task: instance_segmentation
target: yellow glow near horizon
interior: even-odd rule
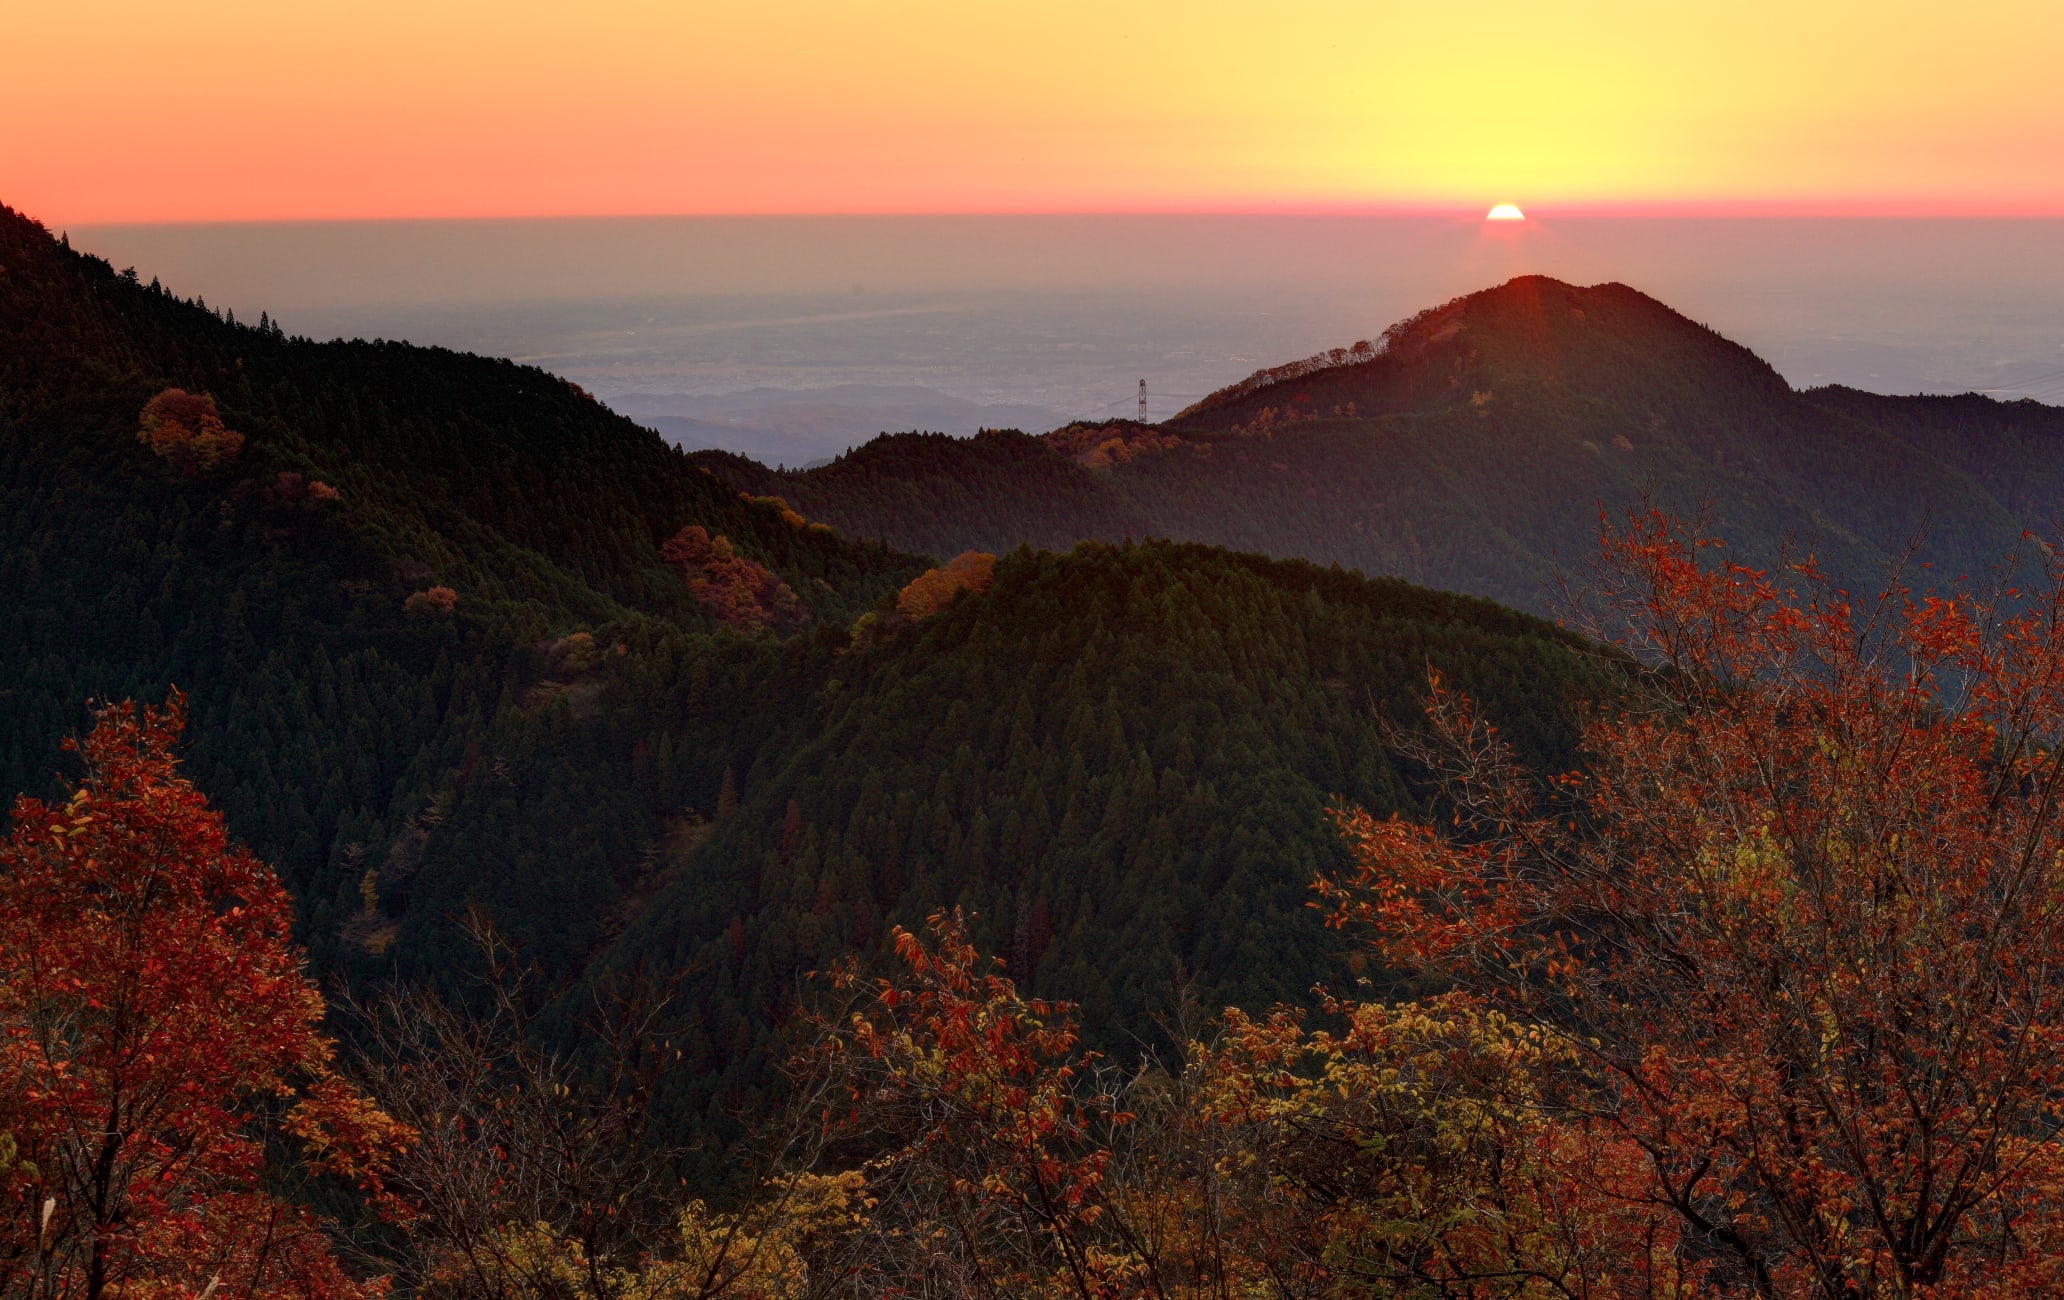
[[[0,59],[0,199],[51,221],[641,213],[1221,210],[1433,207],[1468,213],[1504,189],[1543,209],[1623,205],[1706,210],[2064,213],[2064,100],[2050,93],[2064,10],[2052,0],[1978,0],[1953,8],[1911,0],[1739,0],[1731,5],[1663,6],[1636,0],[1486,0],[1464,7],[1321,0],[1281,10],[1223,0],[867,0],[589,0],[578,7],[535,0],[82,1],[16,7]]]
[[[1501,203],[1492,207],[1486,215],[1486,221],[1518,222],[1525,220],[1524,215],[1520,208],[1510,203]]]

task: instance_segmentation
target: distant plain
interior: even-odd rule
[[[793,466],[834,454],[878,431],[921,427],[965,435],[986,424],[1038,425],[1133,414],[1142,378],[1154,420],[1259,367],[1369,337],[1412,312],[1525,272],[1631,284],[1757,351],[1799,388],[1834,382],[1883,393],[1984,391],[1998,397],[2064,401],[2064,221],[1607,217],[1537,213],[1523,226],[1492,229],[1472,216],[741,217],[126,226],[72,230],[74,244],[250,320],[266,310],[294,334],[391,338],[517,358],[560,374],[690,447],[721,447]]]

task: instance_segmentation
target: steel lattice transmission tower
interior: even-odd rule
[[[1141,379],[1139,383],[1138,396],[1138,421],[1144,424],[1147,420],[1147,388],[1145,379]]]

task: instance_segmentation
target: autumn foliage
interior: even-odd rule
[[[880,1152],[867,1173],[879,1203],[870,1223],[870,1250],[852,1266],[885,1294],[928,1282],[955,1295],[1113,1294],[1125,1261],[1100,1247],[1109,1131],[1129,1118],[1085,1076],[1096,1058],[1078,1053],[1068,1006],[1025,998],[970,945],[959,914],[931,917],[932,943],[898,927],[892,936],[903,972],[867,985],[865,999],[844,1021],[831,1023],[811,1066],[837,1082],[825,1121]],[[838,978],[849,987],[859,979],[850,969]]]
[[[1160,1255],[1191,1261],[1162,1273],[1210,1279],[1235,1294],[1378,1295],[1529,1295],[1650,1296],[1679,1294],[1681,1226],[1634,1194],[1643,1154],[1631,1143],[1586,1125],[1561,1122],[1543,1103],[1574,1051],[1555,1034],[1452,995],[1421,1003],[1389,1004],[1328,1000],[1323,1010],[1337,1028],[1312,1028],[1300,1012],[1281,1008],[1262,1018],[1229,1009],[1210,1042],[1194,1045],[1179,1143],[1166,1143],[1139,1199],[1162,1199]]]
[[[1099,424],[1073,423],[1044,435],[1043,439],[1049,447],[1088,469],[1108,469],[1154,452],[1176,449],[1186,444],[1179,435],[1133,421],[1121,420]]]
[[[293,506],[311,502],[319,505],[335,502],[341,499],[341,493],[321,480],[311,480],[296,471],[279,471],[272,483],[264,489],[264,496],[277,505]]]
[[[245,442],[243,435],[225,427],[212,397],[169,387],[156,395],[142,408],[137,439],[174,469],[197,478],[237,459]]]
[[[2064,1289],[2064,945],[2064,840],[2056,818],[2064,758],[2064,569],[2047,549],[2042,584],[1998,601],[1968,592],[1855,601],[1802,564],[1778,576],[1716,561],[1716,544],[1653,515],[1607,534],[1601,596],[1626,622],[1625,644],[1644,664],[1627,703],[1588,725],[1586,767],[1545,786],[1521,771],[1468,701],[1435,681],[1428,708],[1434,739],[1411,747],[1436,781],[1451,815],[1443,827],[1344,813],[1355,869],[1326,885],[1338,923],[1359,929],[1389,962],[1450,981],[1477,1005],[1542,1028],[1571,1058],[1544,1081],[1545,1113],[1641,1153],[1639,1180],[1598,1181],[1588,1192],[1667,1213],[1702,1290],[1783,1296],[2026,1296]]]
[[[1064,1008],[1028,1000],[975,957],[955,920],[935,917],[935,945],[897,934],[905,967],[836,1038],[858,1116],[885,1149],[868,1168],[880,1241],[932,1248],[920,1272],[956,1294],[1058,1295],[2008,1297],[2064,1291],[2064,833],[2064,564],[2045,549],[2034,590],[1852,599],[1802,563],[1774,575],[1716,561],[1717,543],[1649,515],[1607,533],[1597,598],[1622,627],[1621,690],[1590,717],[1581,770],[1553,778],[1522,769],[1470,701],[1433,679],[1424,730],[1394,732],[1443,813],[1437,824],[1340,811],[1352,867],[1320,882],[1323,906],[1383,967],[1445,991],[1412,1003],[1323,1000],[1322,1014],[1226,1012],[1172,1063],[1119,1072],[1075,1051]],[[908,1285],[909,1254],[880,1285]]]
[[[1576,1055],[1554,1031],[1514,1020],[1460,995],[1403,1005],[1329,1001],[1323,1009],[1338,1029],[1312,1028],[1292,1009],[1255,1017],[1229,1010],[1170,1067],[1149,1060],[1122,1070],[1077,1047],[1069,1006],[1025,997],[967,942],[958,913],[933,915],[929,940],[896,930],[897,973],[864,985],[849,969],[839,982],[864,993],[857,1007],[832,1020],[804,1067],[824,1088],[826,1129],[874,1154],[861,1167],[866,1231],[849,1240],[836,1275],[857,1295],[928,1294],[1039,1297],[1427,1296],[1684,1295],[1680,1224],[1639,1195],[1642,1149],[1608,1130],[1563,1121],[1546,1105],[1556,1076]]]
[[[1580,769],[1557,776],[1524,769],[1468,698],[1432,678],[1422,728],[1393,730],[1434,820],[1338,810],[1348,865],[1317,882],[1325,915],[1362,945],[1352,965],[1418,997],[1321,994],[1312,1007],[1194,1013],[1176,998],[1163,1045],[1120,1063],[1081,1048],[1070,1005],[1030,995],[976,948],[961,912],[935,912],[925,935],[894,927],[879,971],[855,954],[819,985],[817,1009],[799,1016],[786,1098],[741,1147],[730,1194],[681,1184],[650,1126],[660,1082],[678,1060],[660,998],[626,997],[587,1055],[562,1054],[506,996],[486,1018],[425,988],[396,996],[362,1021],[356,1071],[380,1107],[337,1078],[276,880],[223,832],[169,757],[182,710],[105,710],[83,749],[87,778],[62,804],[20,800],[0,871],[0,1290],[87,1296],[195,1296],[209,1288],[351,1300],[381,1289],[347,1276],[288,1180],[324,1174],[390,1211],[399,1286],[448,1299],[662,1300],[888,1296],[1676,1300],[1722,1296],[1940,1299],[2064,1294],[2064,831],[2064,562],[2043,550],[2033,590],[1851,599],[1803,563],[1773,574],[1719,562],[1717,544],[1659,515],[1607,531],[1596,599],[1620,627],[1623,653],[1602,649]],[[986,556],[962,556],[926,609],[987,578]],[[570,672],[598,653],[592,635],[575,633],[551,651]]]
[[[14,1138],[17,1159],[0,1173],[0,1292],[53,1297],[192,1296],[210,1292],[356,1300],[384,1289],[349,1277],[333,1258],[321,1218],[282,1192],[284,1177],[336,1176],[386,1205],[380,1174],[407,1134],[336,1075],[331,1044],[318,1029],[325,1009],[292,941],[289,898],[267,866],[226,839],[220,817],[178,772],[172,752],[183,722],[184,699],[175,693],[163,709],[103,708],[79,752],[85,777],[63,803],[17,800],[11,835],[0,848],[0,1129]]]
[[[943,566],[931,568],[907,584],[896,597],[896,611],[905,618],[915,621],[943,610],[962,590],[980,595],[993,583],[996,557],[990,554],[970,551],[960,554]]]
[[[410,614],[427,616],[453,613],[457,604],[457,592],[449,586],[436,585],[412,594],[404,601],[404,611]]]
[[[783,522],[795,529],[812,531],[823,535],[835,532],[827,524],[814,523],[790,506],[784,498],[772,495],[756,496],[749,493],[741,493],[742,497],[751,504],[772,508],[778,513]]]
[[[728,537],[712,535],[700,525],[688,525],[661,546],[661,557],[681,573],[695,599],[714,617],[729,626],[745,631],[776,630],[797,625],[807,617],[807,612],[788,585],[761,564],[737,553]]]

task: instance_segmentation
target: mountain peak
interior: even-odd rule
[[[1496,400],[1499,394],[1606,397],[1636,388],[1673,393],[1688,407],[1718,401],[1739,404],[1745,393],[1762,400],[1781,399],[1791,391],[1779,374],[1753,353],[1629,286],[1615,282],[1580,287],[1545,275],[1526,275],[1428,309],[1390,327],[1376,340],[1264,370],[1203,400],[1168,422],[1181,431],[1238,430],[1305,420],[1429,411]]]

